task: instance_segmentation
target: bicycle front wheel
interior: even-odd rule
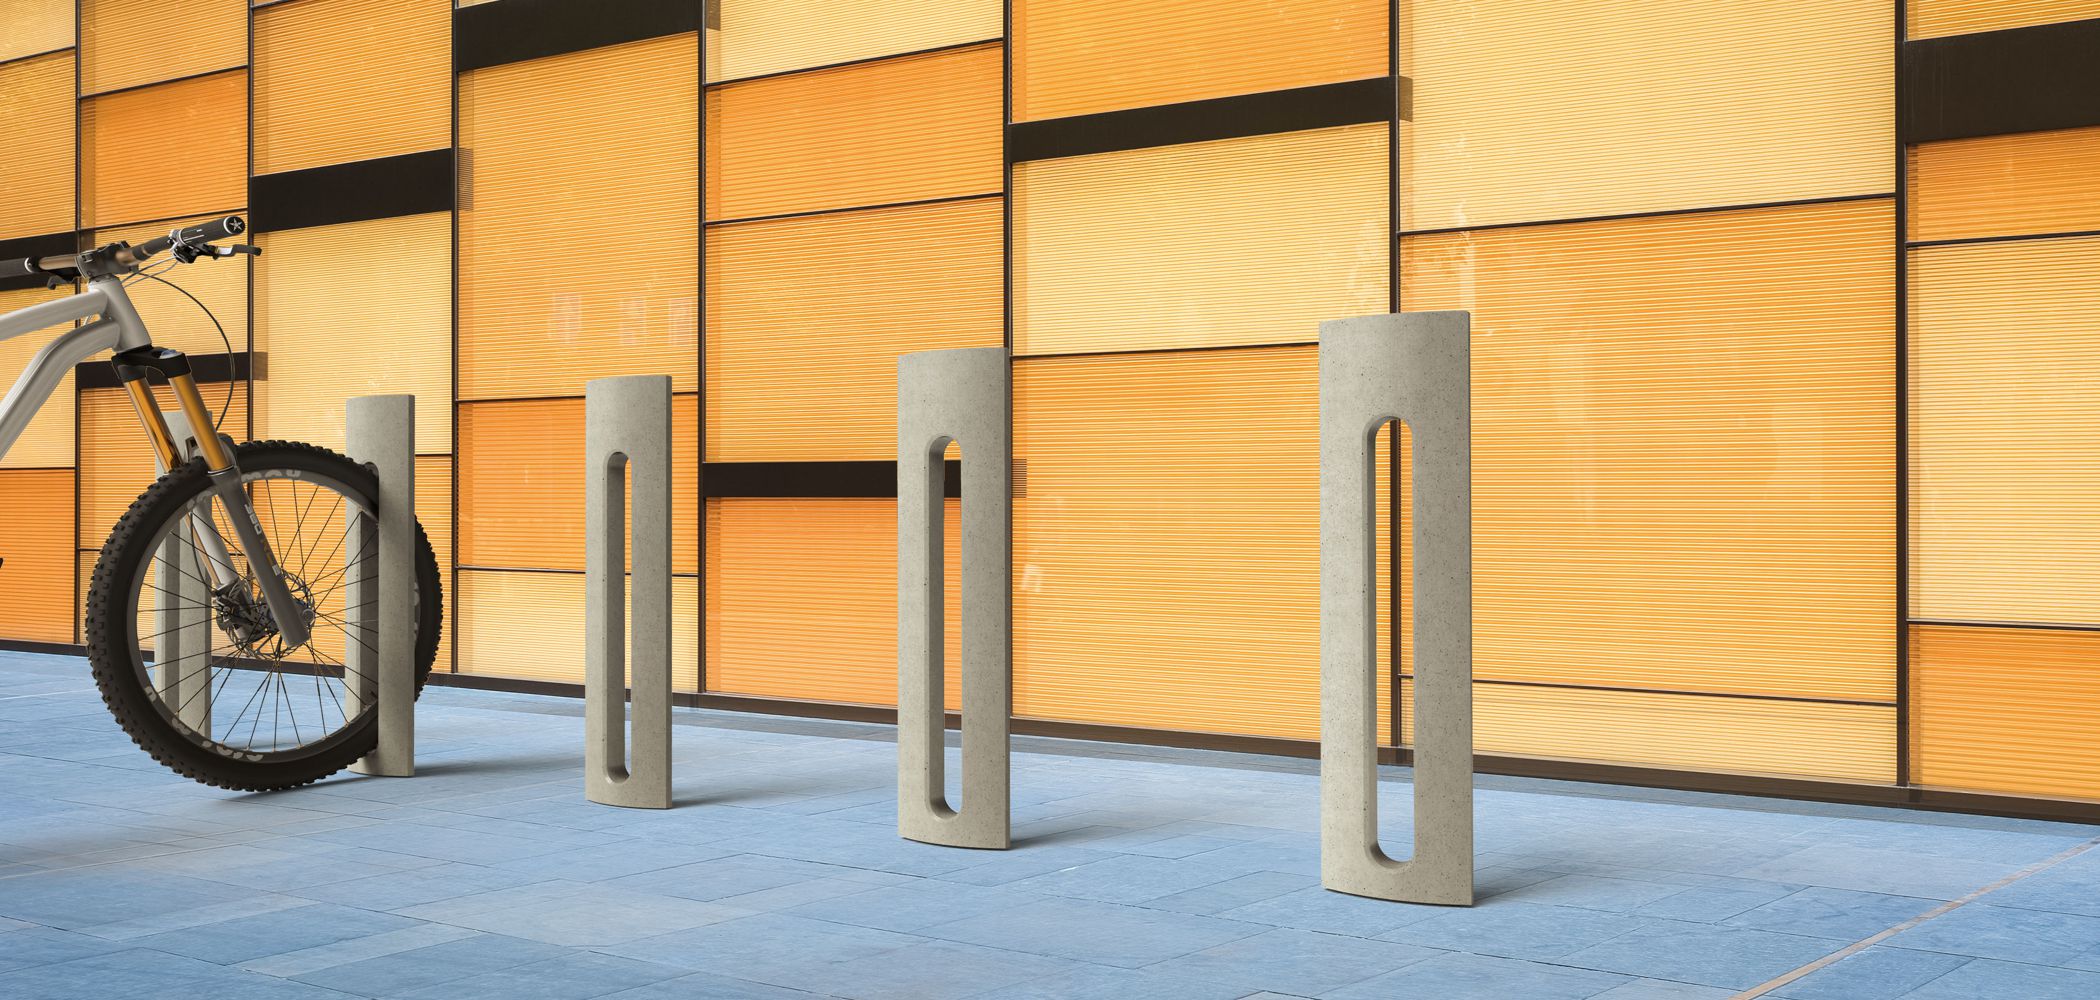
[[[377,744],[376,690],[350,647],[371,645],[374,637],[357,626],[355,576],[370,565],[371,534],[352,523],[377,511],[377,481],[372,471],[336,453],[310,445],[272,441],[240,445],[235,452],[243,489],[312,634],[296,648],[284,645],[223,503],[215,501],[203,462],[194,460],[160,478],[131,506],[102,550],[89,587],[85,636],[91,667],[106,705],[135,742],[165,766],[205,784],[248,792],[296,787],[335,772],[370,753]],[[435,657],[443,620],[436,558],[419,523],[415,538],[416,681],[419,694]]]

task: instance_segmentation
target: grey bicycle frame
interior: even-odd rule
[[[94,278],[77,294],[0,315],[0,341],[91,317],[99,317],[62,333],[38,352],[0,403],[0,457],[4,457],[70,369],[105,351],[125,351],[152,347],[150,335],[132,303],[119,275]],[[262,535],[235,469],[230,476],[213,475],[213,490],[227,510],[228,519],[257,572],[258,583],[286,645],[301,646],[310,634],[287,588],[266,539]],[[228,588],[240,580],[230,557],[207,515],[193,511],[190,516],[217,589]],[[210,427],[195,427],[192,433],[211,434]]]

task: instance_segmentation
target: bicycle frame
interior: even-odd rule
[[[115,351],[118,373],[164,468],[173,470],[185,462],[186,449],[176,441],[149,388],[148,371],[159,371],[168,381],[191,428],[198,451],[204,459],[216,493],[248,558],[285,645],[305,644],[310,634],[242,487],[231,449],[214,431],[212,416],[181,353],[155,347],[118,274],[94,278],[77,294],[0,315],[0,341],[74,321],[100,317],[60,334],[36,355],[0,404],[0,457],[4,457],[68,371],[104,351]],[[195,535],[206,551],[216,593],[239,585],[239,576],[208,516],[192,513]]]

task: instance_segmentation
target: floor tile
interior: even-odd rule
[[[34,966],[60,963],[124,950],[132,946],[127,943],[114,942],[88,935],[58,929],[27,925],[0,936],[0,973]],[[5,882],[0,882],[0,891],[4,891]]]
[[[1249,994],[1243,986],[1198,980],[1175,972],[1158,969],[1128,969],[1087,965],[1076,971],[1001,988],[980,995],[973,1000],[1241,1000]]]
[[[604,949],[610,953],[773,985],[795,985],[782,980],[805,966],[844,962],[926,943],[926,937],[841,924],[780,913],[766,913],[645,938]]]
[[[377,995],[391,995],[555,958],[568,952],[559,946],[516,938],[476,933],[469,937],[293,974],[287,978],[344,992]]]
[[[1781,987],[1772,994],[1775,1000],[1896,1000],[1967,963],[1969,959],[1959,956],[1877,947],[1870,947]]]
[[[1254,989],[1310,995],[1369,979],[1410,964],[1445,954],[1439,950],[1294,929],[1278,929],[1209,948],[1155,965],[1151,969],[1202,980],[1236,984]]]
[[[1269,930],[1261,925],[1209,917],[1186,915],[1094,901],[1057,898],[959,921],[934,925],[919,932],[931,937],[1135,969]]]
[[[583,1000],[684,976],[688,970],[625,958],[586,952],[573,952],[550,959],[481,973],[400,993],[401,1000]]]
[[[1001,988],[1063,974],[1079,966],[1072,961],[948,941],[931,941],[836,962],[805,962],[791,969],[776,971],[771,978],[776,983],[825,995],[861,1000],[957,1000]]]
[[[1827,938],[1848,943],[1875,935],[1942,905],[1939,900],[1813,886],[1723,920],[1727,926],[1751,928]]]
[[[1335,892],[1317,886],[1298,890],[1220,912],[1218,916],[1257,923],[1360,937],[1378,937],[1408,925],[1438,917],[1448,912],[1445,908],[1375,899]]]
[[[2089,1000],[2100,995],[2100,973],[2050,968],[2034,965],[1979,959],[1971,961],[1905,995],[1903,1000],[2014,1000]]]
[[[403,909],[400,914],[488,932],[575,947],[606,947],[674,931],[743,917],[745,912],[714,904],[591,883],[549,882],[452,899]]]
[[[2100,917],[2001,907],[1979,902],[1966,904],[1898,934],[1884,942],[1891,947],[2056,966],[2100,945]]]
[[[132,939],[128,944],[222,964],[233,964],[268,956],[422,926],[422,921],[396,915],[322,903],[233,919]]]
[[[1836,844],[1809,846],[1775,859],[1750,866],[1733,874],[1748,878],[1884,894],[1911,896],[1940,900],[1954,900],[2017,872],[2023,865],[2008,861],[1938,857],[1914,852]]]
[[[1302,890],[1318,887],[1318,880],[1310,876],[1273,872],[1254,872],[1196,888],[1147,900],[1143,905],[1151,908],[1198,914],[1214,914]]]
[[[1830,954],[1836,947],[1830,940],[1757,930],[1686,922],[1656,921],[1649,925],[1560,958],[1562,964],[1635,976],[1740,990],[1756,986]]]
[[[1629,981],[1625,976],[1518,960],[1461,954],[1446,954],[1409,965],[1393,972],[1320,994],[1321,1000],[1392,1000],[1417,997],[1444,1000],[1584,1000]]]
[[[1109,902],[1136,904],[1221,882],[1232,876],[1200,858],[1175,860],[1146,857],[1114,856],[1092,863],[1030,877],[1011,883],[1013,888],[1044,894]]]
[[[1517,959],[1555,960],[1652,923],[1640,918],[1576,908],[1497,900],[1471,908],[1444,910],[1381,935],[1383,939],[1448,950]]]
[[[213,1000],[348,1000],[350,995],[199,960],[145,949],[130,948],[116,952],[60,963],[34,966],[0,975],[0,995],[12,1000],[138,1000],[145,997],[206,998]]]

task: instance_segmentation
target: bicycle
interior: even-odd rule
[[[0,457],[17,440],[68,370],[107,350],[164,471],[127,510],[102,548],[89,587],[83,633],[95,681],[116,721],[142,749],[176,772],[213,786],[249,792],[287,788],[314,782],[370,754],[377,742],[374,678],[351,665],[350,644],[374,648],[360,611],[369,594],[357,582],[373,568],[366,549],[376,544],[377,480],[372,470],[324,447],[289,441],[233,442],[205,403],[189,359],[182,352],[155,346],[127,291],[128,284],[158,276],[176,265],[261,252],[249,244],[214,245],[246,231],[242,218],[232,215],[133,245],[121,241],[76,254],[0,262],[0,278],[40,277],[52,288],[84,281],[77,293],[0,315],[0,340],[80,321],[41,349],[0,404]],[[420,523],[415,530],[416,686],[419,695],[435,658],[442,622],[442,598],[435,556]],[[155,374],[167,384],[192,434],[178,442],[151,389]],[[142,631],[141,618],[151,610],[156,628]],[[170,255],[157,269],[145,265],[163,253]]]

